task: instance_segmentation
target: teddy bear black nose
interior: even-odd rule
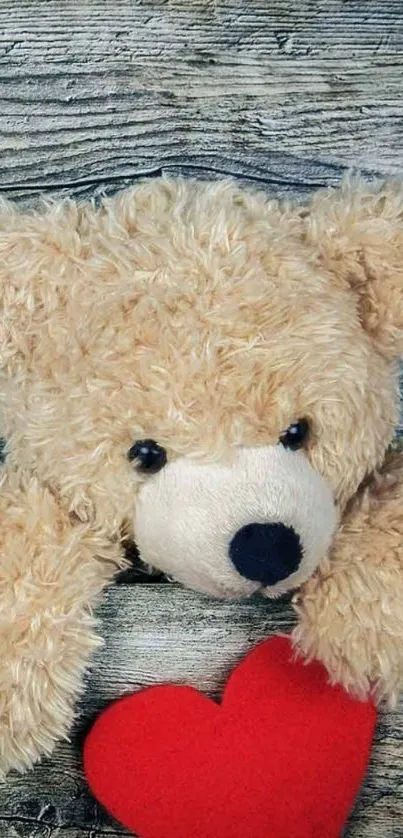
[[[285,579],[298,569],[302,556],[302,547],[299,537],[292,527],[286,526],[280,523],[265,524],[257,523],[251,523],[241,528],[235,535],[230,543],[229,550],[230,557],[237,571],[244,577],[250,580],[257,581],[267,586],[271,586]]]

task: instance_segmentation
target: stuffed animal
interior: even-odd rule
[[[0,428],[6,443],[0,491],[0,760],[2,772],[28,767],[69,730],[86,665],[99,640],[92,609],[104,587],[125,564],[124,544],[134,540],[143,561],[189,586],[212,595],[237,598],[257,593],[270,598],[296,589],[294,644],[308,657],[323,661],[332,679],[357,694],[395,699],[403,679],[403,455],[388,452],[398,418],[398,360],[403,348],[403,192],[400,186],[351,184],[315,195],[308,206],[288,206],[229,182],[211,183],[160,179],[105,200],[100,207],[68,201],[48,205],[39,213],[23,213],[5,201],[0,206]]]

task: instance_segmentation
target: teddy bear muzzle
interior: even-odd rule
[[[309,578],[329,549],[338,518],[332,491],[322,476],[313,469],[305,452],[288,450],[279,445],[257,448],[240,447],[233,450],[228,463],[206,462],[186,457],[171,461],[163,469],[146,480],[137,497],[133,525],[134,536],[142,561],[189,587],[217,596],[234,597],[248,596],[259,590],[267,596],[278,596],[297,587]]]

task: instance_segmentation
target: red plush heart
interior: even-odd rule
[[[323,666],[293,660],[289,641],[284,638],[275,638],[261,644],[243,660],[230,676],[221,707],[193,688],[177,686],[156,686],[119,700],[100,715],[86,740],[84,751],[85,772],[93,793],[114,816],[142,838],[338,838],[353,804],[367,765],[376,718],[375,705],[354,700],[340,688],[329,686]]]

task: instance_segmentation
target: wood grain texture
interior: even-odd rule
[[[400,0],[358,0],[352,2],[337,0],[275,0],[136,0],[10,0],[0,6],[0,147],[2,158],[0,189],[30,204],[38,193],[89,195],[112,191],[138,178],[170,171],[207,177],[233,174],[271,187],[275,192],[303,195],[320,185],[337,182],[347,167],[358,166],[370,173],[394,173],[402,168],[403,128],[403,6]]]
[[[89,723],[102,707],[120,694],[163,681],[191,684],[218,699],[228,674],[244,654],[258,642],[274,633],[289,631],[294,621],[290,604],[257,599],[241,602],[221,602],[186,591],[174,585],[127,586],[121,585],[110,589],[100,613],[106,644],[95,656],[72,742],[59,745],[53,757],[24,776],[14,775],[0,791],[0,838],[116,838],[128,834],[101,810],[87,791],[81,769],[81,742]],[[379,725],[370,771],[346,834],[350,838],[400,838],[403,834],[403,788],[402,763],[403,712],[393,712],[383,716]]]

